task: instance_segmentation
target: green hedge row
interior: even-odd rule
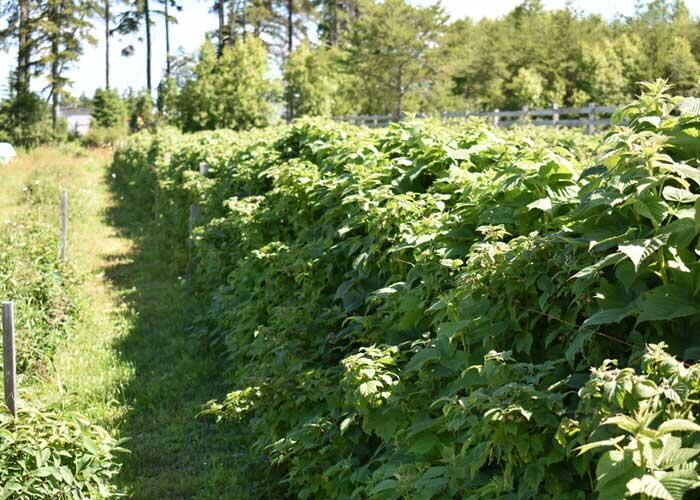
[[[526,128],[498,132],[477,121],[450,127],[416,121],[376,131],[305,119],[290,126],[241,134],[219,132],[184,135],[171,131],[136,136],[116,154],[114,168],[153,209],[171,243],[176,264],[186,266],[187,211],[192,203],[204,208],[194,240],[195,269],[190,282],[203,307],[193,328],[229,359],[232,393],[206,410],[229,425],[240,425],[250,438],[235,470],[249,494],[266,498],[586,498],[596,491],[602,498],[642,497],[680,498],[699,484],[695,417],[700,393],[699,344],[695,332],[700,319],[697,200],[700,192],[698,102],[671,97],[661,82],[647,86],[642,98],[617,113],[622,123],[604,137],[567,131]],[[206,179],[196,172],[201,161],[210,165]]]

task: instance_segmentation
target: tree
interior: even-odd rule
[[[507,87],[513,92],[513,97],[512,106],[518,108],[522,106],[535,107],[540,107],[544,105],[544,93],[545,91],[543,78],[535,69],[522,67]]]
[[[273,93],[273,87],[266,78],[267,68],[267,53],[263,44],[258,38],[251,37],[231,47],[225,47],[221,57],[217,60],[216,50],[209,40],[201,48],[199,60],[194,70],[194,78],[187,82],[180,93],[178,101],[178,110],[182,127],[186,131],[190,131],[225,128],[240,130],[263,126],[269,123],[271,112],[270,98]]]
[[[106,89],[97,89],[94,94],[92,112],[93,123],[98,127],[107,128],[124,128],[126,124],[127,112],[125,104],[119,95],[114,90]]]
[[[290,54],[284,66],[284,78],[288,100],[288,115],[290,119],[304,115],[319,116],[329,116],[334,108],[334,101],[337,101],[338,85],[337,81],[338,71],[335,56],[329,48],[312,48],[308,42],[304,42]]]
[[[314,0],[314,4],[319,12],[318,34],[320,39],[330,46],[343,46],[351,31],[351,24],[360,17],[360,0]]]
[[[140,31],[142,26],[145,28],[146,68],[146,82],[148,92],[152,94],[153,87],[152,82],[152,47],[151,28],[152,24],[151,17],[152,13],[149,0],[127,0],[128,9],[119,14],[116,31],[123,35],[128,35]],[[122,51],[122,55],[129,56],[133,54],[135,50],[132,45],[125,47]]]
[[[367,96],[366,112],[388,112],[393,108],[396,119],[402,115],[405,98],[412,93],[429,90],[432,84],[432,78],[439,63],[439,53],[435,48],[445,27],[446,17],[441,8],[436,5],[428,7],[413,7],[404,0],[387,0],[380,4],[369,4],[355,24],[349,49],[350,56],[349,63],[354,73],[362,76],[362,92]]]
[[[182,11],[182,6],[174,0],[159,0],[163,5],[163,11],[158,12],[163,15],[165,30],[166,60],[166,77],[170,77],[172,73],[171,43],[170,42],[170,23],[177,23],[177,18],[170,14],[173,8],[178,11]]]
[[[127,100],[127,104],[129,115],[129,128],[134,132],[148,128],[150,128],[155,125],[155,119],[153,109],[153,101],[150,93],[143,91],[131,96]]]
[[[29,92],[31,79],[40,69],[37,54],[42,41],[37,32],[37,25],[41,18],[39,2],[34,0],[0,0],[0,17],[6,21],[6,25],[0,30],[0,44],[5,47],[17,45],[16,71],[11,75],[13,91],[16,95]]]
[[[179,94],[176,80],[172,76],[168,76],[161,81],[158,87],[157,108],[159,116],[164,122],[173,124],[177,122],[177,105]]]
[[[94,7],[91,2],[82,0],[46,0],[43,6],[41,18],[37,26],[39,36],[46,41],[40,59],[43,66],[49,67],[48,84],[51,99],[52,123],[55,129],[58,125],[58,113],[62,95],[71,81],[65,75],[71,64],[76,62],[82,53],[84,42],[95,43],[96,41],[90,34],[91,25],[90,20]]]

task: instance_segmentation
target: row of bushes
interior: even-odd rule
[[[617,113],[626,126],[616,126],[604,137],[589,138],[577,132],[524,129],[498,133],[477,120],[452,128],[422,121],[376,131],[304,119],[288,127],[244,133],[218,132],[183,135],[173,131],[137,135],[116,153],[113,169],[154,212],[172,245],[175,264],[185,266],[188,207],[200,204],[205,214],[195,232],[191,284],[203,307],[192,328],[230,360],[231,393],[205,410],[229,425],[240,425],[249,439],[237,469],[242,490],[263,498],[587,498],[594,490],[602,499],[635,496],[679,499],[699,484],[695,417],[700,393],[699,346],[693,332],[700,318],[697,201],[700,197],[697,101],[672,97],[661,82],[648,86],[640,99]],[[210,165],[207,178],[197,174],[200,161]]]
[[[61,198],[57,178],[50,172],[39,172],[24,186],[13,220],[0,221],[0,260],[3,264],[0,274],[0,299],[15,301],[19,390],[18,415],[14,419],[4,408],[0,415],[0,497],[9,499],[42,498],[101,498],[110,496],[116,491],[110,480],[119,469],[113,458],[119,445],[104,429],[92,424],[78,414],[66,410],[62,403],[41,401],[36,398],[33,389],[34,385],[50,377],[53,357],[59,344],[69,340],[71,332],[80,320],[80,276],[70,263],[61,264],[58,253],[57,207]],[[80,215],[80,198],[75,196],[72,205],[72,216],[76,222]],[[11,164],[2,167],[8,169],[17,168]]]

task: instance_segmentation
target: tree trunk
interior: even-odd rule
[[[338,42],[338,0],[332,0],[331,5],[331,22],[329,40],[331,46],[337,46]]]
[[[236,35],[236,24],[237,14],[236,9],[238,5],[238,0],[230,0],[229,21],[229,32],[228,45],[232,47],[235,43]]]
[[[225,20],[224,16],[225,6],[225,0],[218,0],[218,35],[219,39],[218,50],[218,55],[221,56],[223,52],[224,44],[224,34]]]
[[[152,77],[151,73],[152,61],[152,53],[151,32],[150,13],[149,0],[144,0],[143,9],[144,7],[144,13],[146,28],[146,38],[147,60],[147,65],[146,69],[147,75],[147,89],[150,97],[152,94]]]
[[[56,130],[58,123],[59,103],[60,99],[61,87],[59,79],[60,78],[59,47],[59,39],[61,28],[57,22],[56,26],[59,32],[51,35],[51,54],[52,58],[51,63],[51,90],[52,104],[51,108],[52,124],[52,128]],[[53,13],[58,21],[58,13],[54,10]]]
[[[18,58],[16,89],[17,93],[20,94],[28,91],[30,83],[30,73],[29,69],[30,63],[30,51],[31,53],[30,38],[31,33],[29,25],[30,5],[30,0],[20,0],[19,11]]]
[[[291,54],[293,47],[294,26],[293,22],[294,10],[294,4],[293,0],[287,0],[287,54]]]
[[[105,86],[106,90],[110,90],[110,40],[111,36],[110,27],[111,23],[110,10],[110,0],[104,0],[104,12],[105,34]]]
[[[397,98],[395,116],[395,121],[398,122],[401,120],[402,108],[402,102],[404,95],[404,91],[402,83],[402,69],[403,68],[399,67],[397,91]]]
[[[169,6],[170,0],[165,0],[165,25],[166,47],[166,76],[169,78],[171,75],[171,71],[170,38],[170,27],[169,10]]]
[[[242,0],[242,8],[241,12],[242,18],[242,37],[245,41],[247,34],[247,0]]]

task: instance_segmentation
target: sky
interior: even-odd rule
[[[171,27],[171,45],[175,54],[179,49],[187,53],[194,53],[203,42],[206,32],[215,29],[217,22],[216,15],[207,11],[210,3],[200,0],[182,0],[183,10],[178,15],[179,22]],[[145,50],[135,37],[128,39],[112,39],[112,70],[111,75],[112,85],[122,91],[128,88],[139,89],[145,87]],[[104,85],[104,43],[103,30],[98,21],[95,28],[98,41],[97,46],[87,46],[80,60],[69,72],[69,76],[74,83],[70,91],[76,96],[82,93],[92,96],[95,89]],[[453,20],[465,17],[480,19],[484,17],[495,18],[507,14],[523,0],[442,0],[441,4]],[[635,0],[572,0],[572,5],[578,10],[588,13],[600,14],[607,18],[612,18],[617,15],[630,15],[634,12]],[[165,37],[161,22],[152,29],[153,47],[153,79],[156,84],[160,80],[165,63]],[[4,87],[10,70],[15,66],[16,49],[0,51],[0,85]],[[685,0],[693,16],[700,16],[700,0]],[[136,44],[136,51],[133,56],[126,58],[120,55],[121,48],[129,44]],[[562,8],[567,4],[567,0],[543,0],[547,8]],[[434,0],[411,0],[418,4],[432,4]],[[41,87],[41,83],[37,81],[37,86]]]

